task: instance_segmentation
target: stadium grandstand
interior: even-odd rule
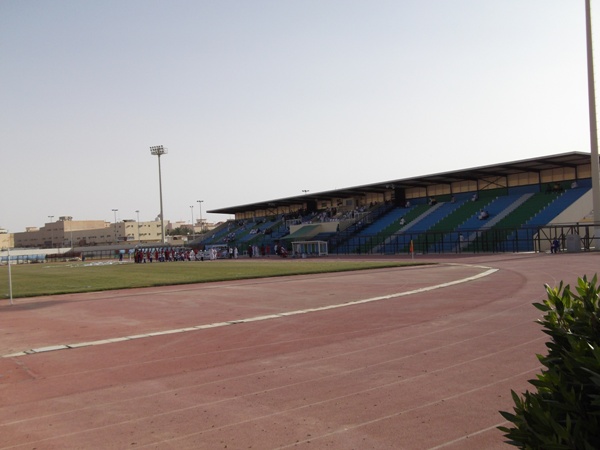
[[[363,254],[392,255],[416,253],[509,252],[549,251],[553,241],[558,240],[561,251],[584,251],[593,248],[595,239],[592,206],[591,154],[582,152],[572,152],[524,160],[346,188],[212,210],[207,212],[231,214],[235,217],[193,242],[194,246],[208,248],[213,247],[236,246],[242,254],[249,247],[260,248],[261,253],[273,254],[273,248],[283,247],[297,257],[295,248],[318,249],[314,254]]]

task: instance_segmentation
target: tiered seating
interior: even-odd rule
[[[277,228],[282,221],[282,219],[276,219],[272,221],[265,218],[264,220],[260,220],[257,222],[251,222],[245,226],[245,230],[236,237],[240,243],[251,244],[255,244],[263,241],[264,235],[265,230]]]
[[[357,251],[359,253],[367,253],[372,252],[379,243],[402,227],[400,224],[400,219],[408,214],[414,207],[410,208],[393,208],[390,212],[374,223],[363,230],[359,235],[355,237],[353,243],[358,244]],[[376,239],[361,240],[360,238],[365,235],[376,236]]]
[[[395,208],[391,205],[385,204],[381,204],[375,206],[368,211],[367,215],[356,221],[342,232],[338,233],[334,238],[330,240],[330,251],[341,251],[344,253],[353,253],[357,251],[360,240],[354,239],[372,223],[377,221]]]
[[[530,193],[522,194],[516,193],[495,198],[488,204],[481,206],[481,201],[471,202],[472,215],[467,220],[456,227],[452,233],[448,233],[444,240],[445,245],[440,251],[449,252],[458,252],[463,250],[467,247],[469,242],[473,241],[481,230],[491,228],[534,194]],[[488,211],[489,217],[483,220],[478,217],[481,209]]]
[[[525,220],[519,229],[508,234],[505,244],[509,251],[533,251],[533,242],[531,232],[528,228],[546,225],[589,190],[584,187],[582,188],[570,189],[561,193],[543,194],[538,194],[548,196],[554,197],[547,206]]]
[[[379,253],[389,253],[406,252],[412,239],[415,251],[434,252],[455,252],[467,250],[504,251],[514,242],[519,244],[513,251],[524,251],[532,249],[533,241],[531,237],[532,227],[544,225],[563,211],[588,190],[587,184],[583,182],[584,188],[568,189],[564,192],[536,193],[536,186],[516,189],[510,194],[504,189],[482,192],[479,199],[475,201],[459,201],[454,204],[445,203],[435,207],[420,206],[427,211],[417,218],[413,217],[408,224],[382,240],[381,236],[372,239],[372,251]],[[485,221],[477,218],[481,209],[487,210],[490,215]],[[529,227],[529,231],[523,230],[510,234],[515,228]],[[495,247],[499,240],[506,240],[501,249]],[[364,239],[368,245],[370,239],[365,235]],[[493,197],[494,193],[502,195]],[[410,212],[416,214],[416,209]]]
[[[374,242],[372,250],[379,253],[391,254],[396,253],[401,249],[403,250],[410,240],[407,233],[417,225],[421,219],[433,211],[433,207],[425,203],[421,203],[409,208],[399,208],[400,211],[407,212],[402,216],[406,224],[402,225],[398,222],[395,227],[390,229],[391,234],[382,236],[378,242]]]
[[[410,235],[418,234],[413,247],[422,251],[427,241],[427,237],[423,233],[430,231],[435,226],[454,212],[459,207],[465,203],[465,200],[454,203],[450,202],[442,203],[432,206],[426,215],[421,216],[420,220],[415,221],[414,225],[404,230],[404,235],[398,236],[398,251],[401,252],[408,251],[408,246],[410,245],[410,241],[413,237],[406,236],[406,233],[410,233]]]
[[[590,190],[591,180],[579,180],[580,186],[572,189],[569,182],[551,185],[551,189],[540,191],[540,185],[523,186],[480,191],[478,200],[471,201],[472,193],[460,193],[453,198],[439,195],[437,204],[432,206],[424,203],[426,199],[411,199],[413,206],[409,208],[397,207],[390,204],[379,204],[342,232],[328,232],[314,236],[314,240],[327,240],[331,250],[341,253],[406,253],[412,240],[416,252],[501,251],[528,251],[533,249],[533,236],[539,226],[546,225],[583,195]],[[234,220],[223,225],[208,238],[205,243],[216,243],[227,239],[252,244],[267,243],[272,244],[289,232],[282,218],[272,221],[249,223],[244,226]],[[312,220],[322,221],[322,216],[313,214],[298,219],[307,224]],[[484,220],[477,219],[481,209],[487,210],[490,216]],[[273,233],[267,236],[262,232],[269,227]]]
[[[477,216],[482,207],[486,208],[487,199],[480,199],[476,201],[469,201],[465,202],[450,216],[436,225],[431,231],[449,231],[442,234],[429,243],[429,251],[436,251],[440,252],[455,251],[460,241],[460,233],[464,228],[465,224],[469,224],[473,221],[480,222]],[[481,225],[474,222],[473,226]]]
[[[224,243],[228,234],[233,231],[234,232],[239,228],[239,224],[235,220],[230,220],[220,225],[218,229],[214,231],[212,235],[209,236],[202,240],[202,244],[207,245]]]

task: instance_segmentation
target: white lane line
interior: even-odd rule
[[[488,269],[481,273],[461,279],[408,291],[364,299],[356,300],[338,304],[300,310],[292,311],[215,323],[199,325],[190,327],[152,332],[142,334],[120,337],[99,340],[95,341],[66,344],[61,344],[27,350],[10,354],[2,355],[2,358],[9,358],[29,355],[38,353],[84,347],[101,345],[138,339],[199,330],[233,325],[250,322],[266,320],[339,308],[402,297],[430,291],[443,288],[476,280],[490,275],[500,270],[485,266],[473,265],[451,264],[468,267]]]

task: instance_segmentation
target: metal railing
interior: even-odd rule
[[[458,232],[453,230],[415,233],[403,233],[390,236],[381,234],[369,235],[355,235],[351,241],[347,239],[341,240],[334,238],[329,242],[329,254],[364,254],[383,255],[406,254],[410,253],[412,241],[412,249],[415,253],[426,254],[489,253],[508,253],[549,251],[552,242],[556,237],[559,241],[561,250],[566,251],[569,243],[580,251],[586,251],[595,250],[596,242],[595,230],[600,224],[588,223],[567,224],[512,228],[499,228],[464,230]]]

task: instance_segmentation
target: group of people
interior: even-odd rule
[[[198,250],[187,249],[157,248],[152,249],[135,249],[134,254],[134,263],[141,263],[164,262],[183,261],[194,261],[203,259],[203,255],[198,256]]]
[[[216,247],[212,247],[205,250],[191,249],[175,249],[169,248],[163,249],[159,248],[145,249],[136,249],[134,252],[134,263],[141,263],[163,262],[184,261],[194,261],[215,260],[221,257],[232,259],[236,259],[240,256],[237,246],[229,246],[221,252]],[[255,245],[248,245],[247,252],[248,257],[263,257],[271,255],[271,246],[263,244],[259,246]],[[275,244],[274,249],[274,253],[279,256],[286,257],[288,252],[284,246]]]
[[[260,246],[254,245],[248,245],[246,251],[249,258],[266,257],[271,255],[271,246],[269,245],[261,244]],[[239,256],[239,251],[237,246],[229,246],[226,251],[226,257],[230,259],[237,259]],[[283,257],[287,257],[287,250],[283,245],[275,244],[273,248],[274,253],[279,256]],[[211,257],[210,259],[216,259],[217,256],[215,252],[215,258]],[[207,251],[211,251],[210,249]]]
[[[288,256],[288,252],[286,248],[283,246],[276,244],[275,244],[274,248],[275,254],[283,258],[287,257]]]
[[[325,210],[320,212],[316,212],[311,215],[307,215],[302,218],[302,223],[327,222],[335,221],[356,220],[363,216],[369,209],[365,206],[358,206],[351,209],[344,210],[340,210],[336,207],[330,207]]]
[[[262,243],[260,247],[256,245],[248,245],[247,252],[247,253],[250,258],[255,257],[259,257],[259,256],[263,257],[270,254],[270,246],[268,245],[266,246]]]

